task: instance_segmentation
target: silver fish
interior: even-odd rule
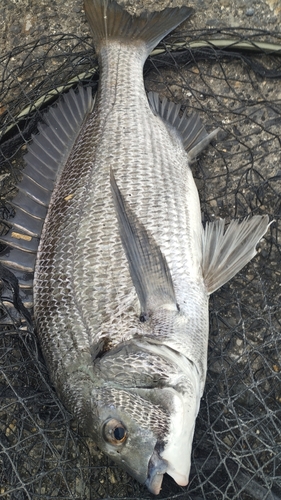
[[[225,222],[221,219],[202,227],[199,198],[189,164],[217,134],[217,130],[208,135],[197,115],[180,114],[180,107],[153,93],[147,97],[143,81],[143,65],[150,52],[165,35],[191,14],[190,8],[172,9],[132,17],[114,1],[85,0],[85,11],[93,32],[94,45],[98,54],[101,73],[98,93],[94,103],[90,89],[80,88],[76,94],[72,90],[57,107],[49,111],[26,156],[26,167],[14,205],[18,208],[11,232],[1,239],[13,247],[1,256],[1,261],[15,271],[27,304],[30,296],[34,266],[34,315],[42,348],[52,381],[63,402],[101,449],[156,495],[160,491],[164,473],[169,474],[181,487],[188,484],[194,427],[206,378],[208,334],[208,296],[234,276],[256,253],[256,245],[268,229],[268,216],[257,216],[241,221],[232,221],[225,232]]]

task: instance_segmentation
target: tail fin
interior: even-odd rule
[[[193,13],[193,9],[185,7],[177,8],[167,8],[159,12],[147,12],[143,13],[139,16],[132,16],[113,0],[85,0],[84,5],[86,16],[91,28],[96,51],[99,52],[101,46],[109,40],[125,40],[129,43],[137,43],[141,41],[147,44],[147,56],[159,42],[165,36]]]

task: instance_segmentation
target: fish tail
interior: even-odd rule
[[[121,41],[124,40],[128,44],[133,44],[137,45],[141,42],[145,43],[147,50],[147,56],[160,41],[165,36],[193,13],[193,9],[185,7],[177,8],[167,8],[159,12],[145,12],[138,16],[132,16],[113,0],[85,0],[84,5],[86,16],[92,31],[95,48],[98,54],[101,46],[111,41],[117,40]]]

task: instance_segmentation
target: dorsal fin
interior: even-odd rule
[[[210,142],[217,135],[219,128],[208,134],[198,114],[194,112],[191,116],[187,116],[186,111],[180,116],[179,114],[181,106],[180,104],[176,104],[168,100],[164,97],[161,101],[158,93],[152,92],[148,92],[148,99],[153,112],[161,117],[165,123],[177,130],[182,138],[183,144],[190,161],[196,158],[198,155]]]
[[[25,157],[25,166],[22,179],[17,186],[19,191],[11,202],[15,208],[15,216],[7,221],[12,227],[6,235],[0,237],[0,242],[8,246],[0,255],[0,261],[11,269],[19,269],[23,272],[33,273],[35,261],[42,229],[54,187],[59,175],[65,165],[84,122],[93,108],[94,103],[90,87],[86,88],[80,87],[77,93],[72,90],[65,94],[57,105],[49,110],[44,116],[45,123],[38,126],[39,134],[33,137],[33,141],[28,147],[28,151]],[[19,273],[18,279],[20,287],[26,288],[26,284]]]

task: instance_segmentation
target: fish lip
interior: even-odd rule
[[[148,473],[147,478],[145,484],[150,492],[154,494],[154,495],[158,495],[161,489],[164,474],[165,474],[168,468],[168,462],[160,457],[156,449],[154,449],[153,453],[149,461],[148,468]]]

